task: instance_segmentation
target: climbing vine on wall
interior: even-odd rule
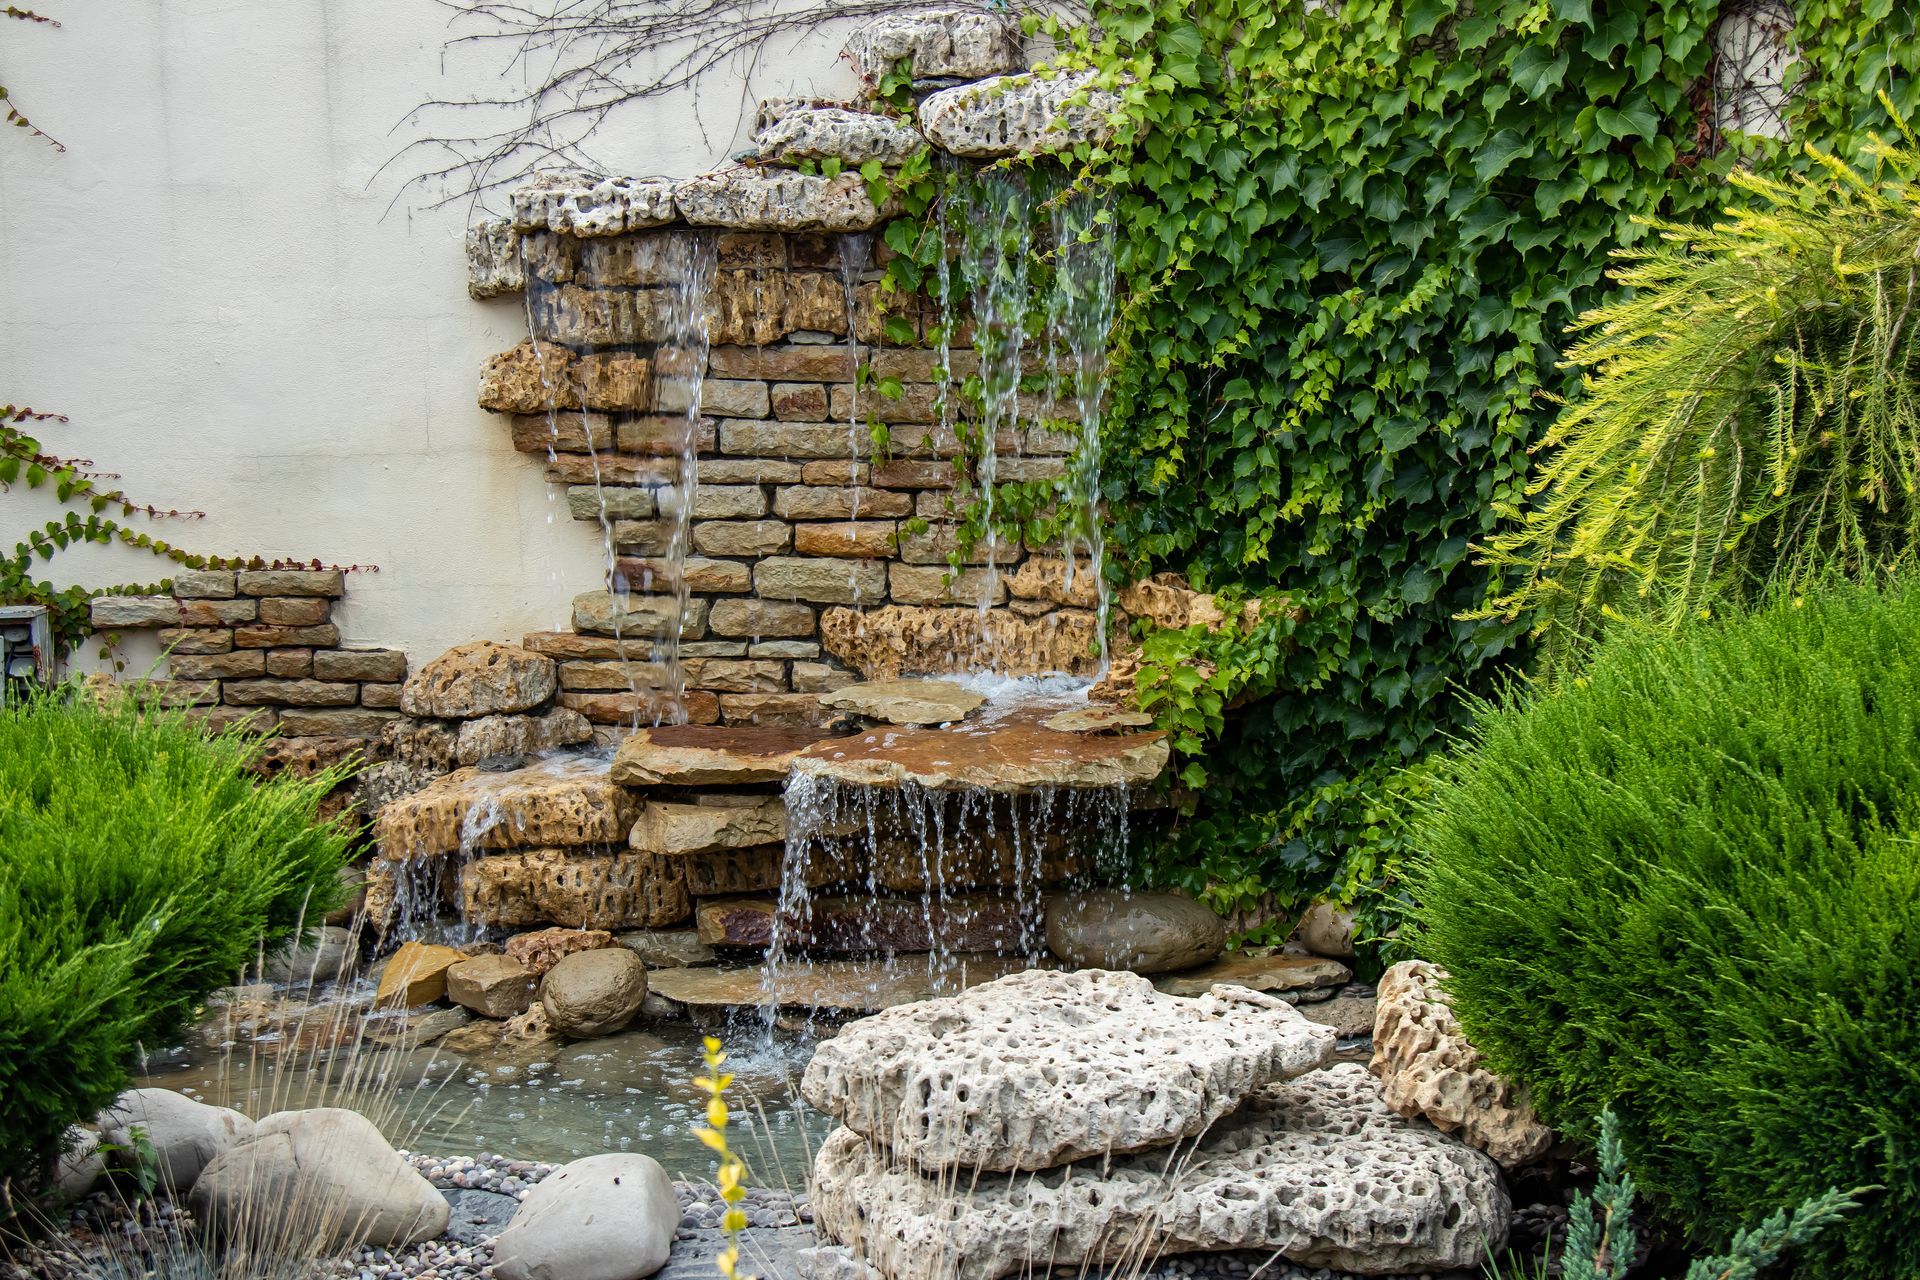
[[[1558,365],[1565,327],[1604,295],[1607,254],[1644,236],[1640,218],[1700,213],[1723,198],[1728,167],[1790,168],[1804,159],[1779,143],[1719,137],[1711,126],[1715,0],[1404,0],[1325,9],[1242,0],[1104,0],[1071,60],[1097,68],[1125,99],[1113,142],[1067,156],[1079,179],[1111,189],[1123,299],[1106,431],[1113,553],[1128,570],[1183,569],[1202,586],[1287,601],[1249,629],[1148,636],[1147,695],[1193,753],[1185,776],[1204,790],[1156,869],[1231,908],[1390,881],[1400,832],[1379,810],[1387,780],[1463,728],[1470,701],[1516,662],[1525,623],[1461,620],[1493,586],[1472,548],[1525,500],[1529,452],[1572,380]],[[1846,153],[1882,118],[1873,95],[1884,90],[1908,114],[1920,96],[1915,12],[1893,0],[1804,0],[1796,7],[1802,52],[1781,106],[1797,136]]]
[[[64,145],[32,123],[17,107],[5,85],[0,85],[0,116],[6,124],[27,130],[34,136],[43,140],[58,151],[66,151]],[[0,9],[0,16],[36,24],[56,27],[60,26],[59,22],[50,17],[12,5],[7,5]]]

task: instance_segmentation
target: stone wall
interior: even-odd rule
[[[156,630],[160,644],[169,651],[169,678],[126,681],[130,691],[166,705],[182,707],[213,729],[242,724],[263,732],[274,729],[289,737],[376,737],[398,718],[408,658],[398,650],[344,648],[331,609],[344,592],[344,575],[340,571],[265,569],[189,571],[174,576],[170,596],[100,596],[92,602],[91,619],[95,631]]]

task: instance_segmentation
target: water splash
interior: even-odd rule
[[[1054,284],[1048,313],[1054,349],[1066,360],[1060,387],[1075,405],[1079,428],[1077,448],[1067,462],[1065,527],[1062,538],[1066,595],[1072,595],[1076,571],[1076,551],[1084,553],[1095,592],[1100,653],[1098,675],[1105,676],[1110,662],[1108,634],[1111,606],[1105,572],[1105,548],[1101,501],[1101,454],[1100,423],[1107,383],[1108,340],[1113,321],[1115,275],[1112,230],[1104,203],[1083,191],[1055,203],[1052,210],[1055,256]]]

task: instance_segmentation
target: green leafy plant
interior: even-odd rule
[[[1729,180],[1753,198],[1709,227],[1653,222],[1660,244],[1622,253],[1613,277],[1628,293],[1582,318],[1566,362],[1584,373],[1583,386],[1541,443],[1551,451],[1528,488],[1541,492],[1516,527],[1488,539],[1488,560],[1511,584],[1474,617],[1528,618],[1546,640],[1541,653],[1549,676],[1562,671],[1609,619],[1631,618],[1671,627],[1777,588],[1797,591],[1829,575],[1879,581],[1913,558],[1920,535],[1920,148],[1872,146],[1873,167],[1865,173],[1823,155],[1820,175],[1780,181],[1736,171]]]
[[[258,746],[243,734],[205,736],[182,715],[143,709],[127,698],[105,709],[70,686],[0,710],[0,1009],[0,1177],[30,1195],[45,1176],[66,1128],[105,1107],[129,1082],[139,1047],[168,1044],[195,1003],[242,972],[265,938],[275,940],[336,905],[348,838],[343,826],[315,821],[321,800],[345,775],[337,768],[300,781],[287,777],[260,784],[248,770]]]
[[[28,130],[32,135],[45,141],[57,151],[65,152],[64,145],[32,123],[17,107],[6,88],[0,84],[0,116],[6,124]],[[46,26],[59,27],[60,23],[53,18],[9,4],[0,8],[0,16]]]
[[[1391,855],[1348,844],[1394,770],[1441,748],[1524,649],[1524,620],[1459,616],[1485,602],[1493,572],[1470,554],[1525,497],[1529,453],[1578,377],[1560,366],[1565,328],[1609,295],[1608,254],[1646,237],[1645,218],[1681,218],[1717,207],[1736,159],[1702,116],[1719,0],[1413,0],[1325,8],[1231,0],[1101,0],[1066,61],[1092,68],[1122,99],[1112,138],[1062,155],[1074,181],[1110,190],[1123,304],[1103,444],[1116,573],[1177,568],[1203,588],[1282,595],[1305,616],[1272,689],[1239,704],[1205,740],[1206,790],[1160,860],[1297,892],[1349,879],[1350,865]],[[1903,113],[1920,106],[1920,25],[1911,5],[1802,0],[1802,62],[1784,113],[1793,130],[1850,157],[1864,144],[1883,89]],[[1744,160],[1765,175],[1810,162],[1777,144],[1741,139]],[[1208,653],[1223,671],[1262,665],[1266,636],[1247,635],[1245,654]],[[1168,673],[1190,654],[1187,641],[1163,643],[1153,663]]]
[[[1577,1140],[1593,1140],[1593,1117],[1612,1107],[1635,1181],[1658,1209],[1711,1247],[1728,1244],[1756,1206],[1794,1203],[1835,1186],[1879,1186],[1842,1236],[1825,1237],[1802,1252],[1793,1275],[1848,1280],[1920,1273],[1920,1158],[1910,1118],[1920,1112],[1920,1033],[1910,1011],[1920,996],[1920,858],[1920,584],[1899,584],[1884,593],[1850,584],[1769,600],[1754,614],[1679,630],[1608,635],[1585,670],[1550,694],[1535,687],[1483,712],[1464,748],[1441,759],[1412,837],[1421,854],[1411,874],[1423,955],[1448,969],[1454,1011],[1490,1068],[1528,1085],[1547,1119]]]

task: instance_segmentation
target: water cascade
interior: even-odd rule
[[[1028,262],[1031,245],[1031,205],[1027,181],[1018,174],[993,171],[975,176],[969,185],[960,267],[969,287],[974,343],[978,355],[981,405],[974,482],[981,505],[983,572],[979,606],[984,620],[996,593],[999,575],[1000,537],[994,521],[1001,432],[1013,433],[1019,422],[1018,409],[1029,305]]]
[[[1108,337],[1113,321],[1114,271],[1112,229],[1104,205],[1089,195],[1080,192],[1055,204],[1052,210],[1056,272],[1048,316],[1054,351],[1065,359],[1064,386],[1057,377],[1055,384],[1077,411],[1078,447],[1067,463],[1065,530],[1062,537],[1066,593],[1073,594],[1077,552],[1083,553],[1096,598],[1101,674],[1109,667],[1110,592],[1105,576],[1105,542],[1101,508],[1101,454],[1100,423],[1107,382]]]

